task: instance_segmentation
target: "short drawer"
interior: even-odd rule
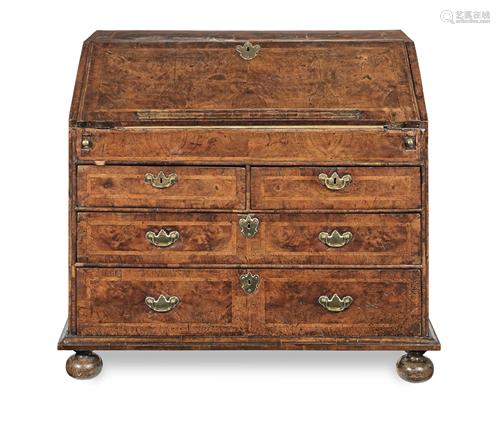
[[[77,334],[88,335],[182,335],[186,334],[227,335],[244,333],[246,324],[240,314],[234,313],[233,306],[240,299],[245,299],[246,294],[241,290],[237,291],[238,275],[234,270],[173,269],[117,269],[81,268],[77,271]]]
[[[419,214],[251,214],[259,220],[256,233],[250,238],[241,233],[248,223],[242,220],[245,216],[234,214],[194,213],[96,213],[80,212],[77,217],[77,261],[81,263],[150,264],[165,266],[200,264],[238,264],[247,263],[277,265],[418,265],[422,264],[421,231],[421,218]]]
[[[252,209],[285,209],[293,210],[332,209],[355,209],[360,210],[367,209],[421,209],[421,180],[420,167],[329,167],[281,168],[277,167],[261,168],[252,168],[251,175],[251,203]]]
[[[211,209],[245,209],[246,172],[244,168],[161,167],[117,166],[86,166],[78,166],[77,186],[78,192],[77,204],[81,207],[141,207]]]
[[[283,264],[332,265],[418,265],[422,264],[421,231],[421,216],[417,213],[412,214],[255,214],[259,221],[259,230],[255,237],[248,240],[247,248],[248,260],[253,263],[279,265]]]
[[[194,214],[186,213],[140,213],[136,214],[126,213],[77,213],[77,262],[89,263],[149,264],[166,265],[187,264],[240,263],[244,262],[245,240],[240,231],[237,215],[231,214],[198,213]]]
[[[322,269],[314,270],[278,270],[255,270],[261,279],[259,290],[255,293],[261,293],[260,300],[265,307],[259,333],[266,335],[360,336],[366,335],[412,336],[421,334],[421,270],[326,270]]]

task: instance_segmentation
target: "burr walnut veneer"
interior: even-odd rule
[[[70,178],[69,317],[57,348],[77,351],[67,362],[68,374],[78,378],[94,378],[101,370],[102,360],[93,350],[252,350],[406,350],[396,367],[401,377],[410,381],[423,381],[432,377],[433,363],[422,353],[441,348],[429,320],[428,291],[428,186],[427,159],[428,123],[414,43],[401,31],[263,33],[259,32],[121,32],[97,31],[84,43],[70,113]]]

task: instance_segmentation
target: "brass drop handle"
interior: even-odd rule
[[[336,294],[334,294],[331,299],[326,296],[321,296],[318,300],[319,303],[329,311],[335,312],[339,312],[344,310],[348,308],[353,302],[352,297],[346,296],[342,299]]]
[[[156,234],[150,231],[146,233],[146,237],[150,242],[156,246],[161,247],[167,247],[173,244],[177,240],[179,239],[180,235],[178,231],[173,231],[168,234],[162,229]]]
[[[177,296],[173,296],[168,299],[162,294],[156,300],[152,297],[146,297],[145,302],[154,312],[168,312],[174,308],[179,303],[179,299]]]
[[[346,232],[341,235],[336,229],[329,236],[327,232],[321,232],[319,235],[319,240],[327,245],[327,246],[337,248],[342,247],[347,244],[351,240],[353,236],[351,232]]]
[[[145,173],[145,181],[149,184],[156,188],[160,188],[161,189],[170,187],[178,181],[178,177],[176,173],[172,173],[167,177],[161,170],[156,178],[152,173]]]
[[[348,174],[344,175],[342,178],[335,172],[329,177],[323,173],[319,174],[318,178],[321,183],[329,189],[337,191],[342,189],[348,185],[352,180],[352,176]]]

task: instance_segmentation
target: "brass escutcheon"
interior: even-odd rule
[[[329,189],[337,191],[344,188],[346,186],[352,181],[352,175],[346,174],[341,179],[337,173],[338,172],[334,172],[329,179],[327,174],[321,173],[318,177],[319,181]]]
[[[242,289],[248,294],[252,294],[254,292],[258,289],[258,284],[261,278],[257,275],[253,275],[250,271],[245,275],[241,275],[240,277],[240,281],[242,285]]]
[[[175,296],[171,296],[168,300],[162,293],[156,301],[153,297],[147,297],[145,300],[146,305],[156,312],[168,312],[174,308],[179,302],[179,298]]]
[[[259,45],[257,45],[253,46],[248,40],[243,46],[239,45],[236,46],[236,51],[239,52],[241,57],[246,60],[250,60],[254,58],[260,50],[261,49]]]
[[[160,188],[161,189],[170,187],[178,181],[178,177],[176,173],[172,173],[167,177],[161,170],[156,178],[152,173],[145,173],[145,181],[149,184],[156,188]]]
[[[250,217],[250,213],[246,218],[242,218],[239,220],[239,224],[241,228],[241,232],[248,238],[251,238],[255,236],[255,235],[258,231],[257,229],[259,224],[259,220],[255,217],[254,218]]]
[[[173,244],[180,236],[179,232],[173,231],[168,234],[162,229],[156,234],[151,231],[146,233],[146,238],[152,243],[156,246],[161,247],[167,247]]]
[[[328,310],[334,312],[338,312],[342,311],[350,306],[353,302],[352,297],[346,296],[341,300],[338,295],[334,294],[330,300],[327,296],[321,296],[318,300],[319,303]]]
[[[337,247],[342,247],[348,243],[352,238],[353,236],[351,232],[345,232],[344,234],[340,235],[338,231],[334,230],[330,236],[327,232],[321,232],[318,239],[330,247],[339,248]]]

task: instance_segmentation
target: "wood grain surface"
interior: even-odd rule
[[[102,349],[397,349],[407,351],[440,350],[440,345],[429,321],[428,182],[428,121],[415,45],[402,31],[230,32],[97,31],[83,45],[70,113],[69,290],[69,317],[58,348],[86,351]],[[317,302],[320,295],[351,295],[354,304],[340,313],[329,312]],[[179,297],[180,302],[170,313],[155,313],[144,303],[145,298],[162,295]],[[352,175],[353,181],[339,191],[328,190],[317,178],[320,173],[331,174]],[[170,188],[156,189],[145,182],[144,174],[176,173],[180,179]],[[330,248],[318,239],[321,232],[352,232],[352,240],[340,248]],[[162,230],[179,232],[180,238],[169,247],[155,247],[144,235]],[[249,213],[259,219],[258,233],[251,239],[243,235],[238,221]],[[260,276],[258,288],[252,295],[242,291],[239,276],[249,271]],[[249,41],[262,47],[254,60],[245,61],[234,48]]]
[[[235,313],[233,318],[233,300],[245,300],[244,292],[237,293],[237,276],[234,271],[222,269],[209,271],[197,269],[189,270],[105,269],[77,269],[77,314],[78,334],[121,334],[126,331],[126,334],[199,334],[203,335],[216,333],[223,334],[240,334],[246,330],[245,325],[244,313]],[[157,298],[162,294],[167,298],[177,296],[180,302],[169,312],[155,312],[144,302],[147,297]]]
[[[268,168],[251,168],[251,203],[252,209],[359,209],[421,209],[421,186],[420,167],[384,167],[366,168],[352,167],[282,168],[270,167]],[[331,190],[321,183],[317,176],[323,173],[330,177],[335,172],[341,177],[348,174],[352,177],[352,181],[341,190]]]
[[[261,50],[252,61],[243,60],[236,49],[240,42],[216,39],[192,40],[187,36],[182,42],[168,43],[150,40],[91,40],[78,117],[79,125],[104,126],[109,123],[135,124],[155,121],[177,123],[193,121],[200,122],[218,120],[225,122],[258,121],[326,121],[342,122],[349,118],[351,122],[387,123],[394,122],[404,123],[417,121],[418,117],[404,40],[329,41],[277,40],[271,42],[254,39],[249,41],[255,44],[260,43]]]
[[[288,335],[358,335],[362,336],[379,335],[411,336],[421,334],[421,274],[419,270],[370,270],[366,271],[352,270],[268,270],[264,271],[256,270],[262,279],[261,291],[266,295],[262,298],[265,303],[264,317],[260,319],[261,331],[263,335],[275,334]],[[341,312],[330,312],[318,303],[319,296],[326,296],[331,298],[335,293],[341,298],[351,296],[354,302]]]
[[[247,294],[242,290],[239,276],[246,271],[231,269],[114,269],[79,268],[77,272],[77,317],[78,333],[84,335],[166,335],[207,336],[248,334],[262,336],[323,336],[372,335],[410,336],[420,334],[421,315],[420,270],[338,270],[258,269],[251,272],[260,276],[259,288],[252,294]],[[331,297],[334,293],[351,296],[354,301],[350,307],[339,313],[329,312],[317,302],[321,294]],[[171,312],[161,313],[152,311],[143,301],[149,296],[157,298],[160,294],[179,297],[179,303]]]
[[[421,260],[420,214],[254,214],[259,220],[258,233],[252,238],[247,238],[242,234],[239,219],[245,216],[235,214],[119,213],[78,213],[78,247],[77,262],[82,263],[104,263],[184,265],[234,263],[263,264],[390,265],[419,265]],[[169,247],[156,247],[144,237],[149,230],[158,233],[162,228],[168,233],[175,230],[179,232],[180,238]],[[351,232],[353,239],[342,248],[331,248],[317,238],[322,231],[331,234],[335,229],[340,233]]]
[[[159,167],[113,166],[86,166],[80,165],[78,169],[78,206],[85,207],[151,207],[209,209],[244,209],[246,203],[245,199],[246,189],[246,173],[244,168],[221,168],[171,167],[167,168]],[[178,175],[178,180],[172,186],[163,189],[155,188],[145,180],[145,174],[150,173],[157,177],[160,171],[167,175],[174,173]]]
[[[418,129],[390,130],[379,128],[316,128],[312,127],[298,128],[253,128],[166,128],[101,130],[97,129],[78,129],[76,147],[78,161],[140,163],[180,163],[188,165],[225,164],[238,164],[305,165],[313,163],[340,165],[360,163],[377,164],[396,164],[421,163],[421,139],[422,131]],[[417,142],[415,150],[407,150],[403,141],[406,136],[413,136]],[[82,148],[82,139],[88,139],[92,142],[90,148]]]

